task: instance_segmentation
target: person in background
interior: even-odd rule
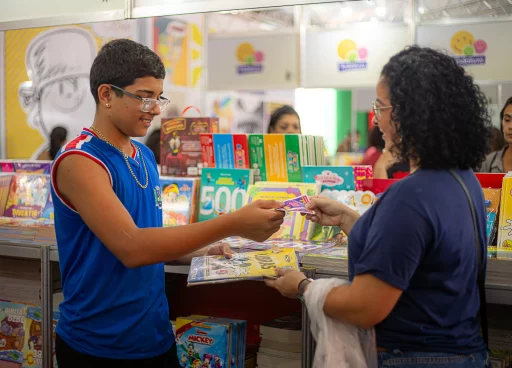
[[[376,127],[374,127],[371,132],[369,138],[368,142],[369,148],[365,151],[363,159],[361,165],[369,165],[374,167],[377,161],[382,154],[382,150],[385,148],[385,143],[382,137],[382,132]]]
[[[355,152],[359,152],[360,150],[360,145],[361,135],[360,133],[357,129],[356,131],[351,133],[351,132],[348,133],[346,138],[341,142],[337,149],[337,153]]]
[[[460,368],[487,367],[489,358],[486,343],[481,335],[480,311],[479,274],[485,275],[487,257],[485,200],[481,186],[473,170],[486,157],[491,121],[487,107],[487,98],[463,67],[447,54],[428,48],[411,46],[393,56],[383,68],[376,90],[376,100],[373,104],[379,129],[383,132],[386,148],[402,161],[409,161],[412,172],[409,176],[391,185],[373,206],[361,216],[355,211],[339,202],[323,197],[316,197],[306,206],[315,213],[306,217],[323,226],[338,226],[349,238],[349,284],[331,289],[324,302],[323,311],[326,316],[364,329],[375,327],[379,366],[400,368],[419,367],[427,368],[440,367]],[[303,295],[308,303],[308,289],[317,287],[299,271],[279,270],[277,279],[264,281],[285,296],[295,297]],[[473,219],[470,203],[475,207]]]
[[[208,221],[176,227],[162,228],[162,195],[155,157],[149,148],[130,137],[145,137],[155,118],[170,104],[163,94],[165,68],[160,58],[147,47],[127,39],[116,39],[105,44],[96,57],[90,70],[90,89],[96,103],[95,116],[91,126],[61,149],[53,163],[51,186],[64,302],[59,305],[60,317],[56,329],[56,357],[59,368],[85,368],[98,367],[121,368],[180,368],[175,341],[169,316],[169,303],[166,296],[164,263],[172,261],[190,263],[191,257],[205,255],[232,255],[229,246],[216,242],[230,236],[239,236],[258,241],[265,240],[278,230],[283,222],[284,212],[276,211],[283,204],[273,201],[255,201],[239,210]]]
[[[56,156],[59,151],[67,141],[67,135],[68,133],[66,128],[60,127],[56,127],[51,130],[49,141],[49,145],[48,149],[44,151],[38,156],[37,160],[54,160]]]
[[[490,153],[501,150],[505,147],[507,143],[505,141],[503,132],[499,129],[495,127],[492,127],[490,141],[489,143]]]
[[[277,109],[272,113],[270,121],[268,128],[267,133],[272,134],[272,133],[279,134],[301,134],[301,129],[300,118],[298,114],[293,107],[286,105]]]
[[[508,149],[512,141],[512,96],[506,102],[500,113],[501,127],[501,134],[503,137],[505,142],[504,146],[492,152],[487,156],[480,169],[480,172],[489,173],[507,173],[512,170],[512,150]],[[491,144],[495,143],[492,138],[497,134],[493,132],[491,135]]]

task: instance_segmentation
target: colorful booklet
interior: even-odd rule
[[[246,204],[252,203],[254,201],[260,199],[268,199],[280,201],[284,201],[305,195],[309,197],[319,194],[319,186],[313,183],[309,184],[303,183],[287,183],[265,182],[259,182],[249,187]],[[282,225],[279,231],[272,236],[273,239],[300,240],[310,240],[314,226],[314,224],[299,213],[295,212],[288,212],[285,217]]]
[[[7,217],[16,217],[37,219],[41,218],[48,201],[50,189],[50,175],[38,175],[34,174],[20,175],[18,174],[13,177],[4,215]]]
[[[211,168],[205,168],[202,170],[201,183],[201,190],[199,212],[199,221],[205,221],[226,213],[232,212],[239,209],[243,206],[247,192],[248,186],[253,182],[253,172],[249,169],[233,169]]]
[[[184,225],[192,223],[195,221],[195,211],[197,199],[197,195],[199,184],[199,180],[195,178],[174,177],[160,176],[160,183],[162,194],[162,201],[163,223],[163,227],[170,227]]]
[[[292,247],[278,250],[268,250],[256,252],[244,253],[235,253],[231,259],[220,256],[193,257],[188,278],[188,286],[213,283],[224,283],[245,280],[261,280],[265,277],[275,277],[275,268],[290,268],[298,271],[298,262],[295,251]]]
[[[215,323],[193,318],[183,318],[181,317],[176,320],[176,341],[178,352],[178,357],[181,367],[190,368],[215,367],[231,367],[229,358],[232,352],[232,346],[233,332],[229,324],[221,323]]]

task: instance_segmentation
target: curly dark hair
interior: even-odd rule
[[[101,48],[92,65],[90,73],[90,86],[91,92],[97,104],[99,103],[98,90],[99,86],[103,84],[111,84],[121,88],[124,88],[134,83],[136,79],[146,77],[153,77],[157,79],[165,79],[165,68],[159,56],[147,47],[134,41],[127,39],[116,39],[107,43]],[[121,97],[123,92],[113,88],[114,93]]]
[[[419,167],[427,169],[448,169],[455,168],[466,169],[478,167],[485,158],[490,134],[491,118],[487,109],[487,98],[462,67],[458,65],[455,59],[442,52],[427,48],[411,46],[393,56],[382,70],[382,76],[389,89],[391,104],[393,108],[391,116],[397,127],[398,135],[393,143],[404,160],[415,162]]]

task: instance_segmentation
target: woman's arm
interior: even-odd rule
[[[332,289],[326,299],[324,306],[324,313],[331,318],[347,322],[361,328],[370,328],[384,320],[391,312],[402,294],[401,290],[369,274],[364,274],[355,277],[352,284],[339,287]]]

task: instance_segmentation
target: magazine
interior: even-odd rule
[[[295,250],[291,248],[285,248],[283,249],[275,249],[256,252],[242,253],[235,253],[231,259],[220,256],[211,256],[197,257],[192,259],[188,280],[188,286],[195,285],[213,283],[222,283],[246,280],[263,280],[264,277],[275,277],[275,268],[290,268],[298,271],[298,263]]]

